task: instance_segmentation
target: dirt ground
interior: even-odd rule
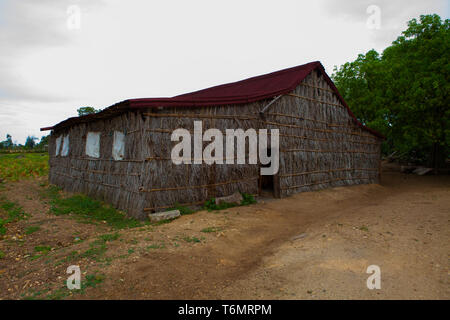
[[[450,207],[450,176],[416,176],[387,171],[382,174],[382,184],[344,187],[299,194],[282,200],[262,199],[254,205],[215,212],[201,211],[158,226],[147,226],[119,231],[120,238],[107,242],[107,249],[102,260],[89,257],[67,258],[89,248],[89,244],[103,234],[112,232],[106,225],[84,223],[70,216],[55,216],[48,213],[49,206],[40,196],[43,178],[7,184],[0,194],[20,204],[31,218],[8,225],[8,232],[0,242],[0,250],[6,254],[0,261],[0,298],[71,299],[449,299]],[[64,290],[64,283],[67,278],[66,269],[71,264],[79,265],[84,279],[88,274],[101,275],[81,292]],[[365,284],[369,275],[365,272],[369,265],[378,265],[381,270],[381,290],[369,290]],[[33,247],[44,244],[50,246],[52,250],[42,257],[33,257]],[[31,225],[39,226],[40,230],[29,235],[23,231]]]

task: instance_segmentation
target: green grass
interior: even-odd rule
[[[201,241],[201,240],[194,236],[195,237],[189,237],[187,236],[183,238],[183,240],[189,243],[200,243]]]
[[[106,275],[94,273],[96,274],[92,274],[86,275],[86,278],[84,284],[82,282],[82,286],[85,288],[90,287],[94,287],[94,288],[105,280],[105,276]]]
[[[70,292],[66,286],[61,288],[60,288],[47,295],[45,298],[47,300],[60,300],[70,295]]]
[[[112,241],[116,240],[120,238],[120,234],[116,233],[112,234],[106,234],[99,236],[99,239],[105,242]]]
[[[38,226],[29,226],[31,227],[27,227],[25,230],[25,234],[29,235],[40,230],[40,227]]]
[[[195,213],[195,211],[185,206],[180,205],[177,203],[174,207],[166,210],[166,211],[179,210],[181,215],[189,215]]]
[[[96,261],[100,261],[100,258],[106,253],[107,249],[107,248],[106,244],[102,244],[96,243],[95,242],[90,244],[90,249],[81,254],[80,255],[81,258],[88,258]]]
[[[253,195],[248,194],[244,193],[242,193],[242,195],[243,199],[241,203],[242,206],[254,204],[257,202],[254,198]]]
[[[237,206],[236,204],[223,202],[218,205],[215,203],[216,199],[215,198],[211,198],[211,199],[206,201],[203,208],[209,211],[218,211],[226,209]]]
[[[162,220],[155,222],[148,223],[151,225],[154,226],[158,226],[170,223],[176,219],[164,219],[166,220]]]
[[[3,235],[5,235],[7,231],[6,227],[5,226],[6,222],[5,220],[0,218],[0,236]]]
[[[37,299],[44,294],[45,294],[50,290],[48,289],[44,289],[46,290],[41,290],[31,291],[31,293],[30,295],[26,295],[24,292],[21,296],[25,299],[23,300],[33,300]]]
[[[6,223],[22,220],[28,217],[28,215],[26,214],[21,206],[13,202],[8,201],[4,199],[0,199],[0,209],[7,214]]]
[[[4,235],[7,231],[6,226],[7,224],[21,220],[26,219],[28,216],[24,211],[22,207],[17,204],[13,202],[8,201],[4,198],[0,198],[0,235]]]
[[[120,236],[117,232],[113,234],[106,234],[99,236],[97,240],[94,241],[89,244],[90,248],[86,251],[83,253],[79,255],[79,257],[84,258],[88,258],[96,261],[100,261],[104,260],[103,257],[106,252],[108,248],[107,246],[107,242],[118,240]]]
[[[51,292],[49,288],[28,292],[28,296],[25,292],[21,295],[24,300],[60,300],[68,297],[74,295],[85,294],[85,289],[90,287],[94,288],[101,284],[106,278],[105,274],[101,274],[96,271],[95,273],[86,275],[85,279],[82,281],[80,290],[68,290],[65,279],[62,286],[52,291]]]
[[[359,229],[359,230],[368,232],[369,230],[367,226],[361,226]]]
[[[72,261],[73,261],[79,257],[79,255],[77,251],[71,251],[68,256],[59,260],[54,263],[55,266],[58,266],[64,263],[68,263]]]
[[[233,203],[229,203],[223,202],[218,205],[215,203],[216,198],[210,198],[212,199],[206,201],[203,207],[205,209],[209,211],[219,211],[238,206],[243,206],[252,204],[256,203],[256,201],[253,196],[245,193],[240,194],[242,195],[243,199],[239,205]]]
[[[34,177],[41,176],[48,174],[48,160],[49,158],[47,153],[20,153],[16,154],[0,154],[0,178],[9,181],[17,181],[24,178]]]
[[[221,231],[221,228],[213,227],[209,227],[202,229],[201,232],[206,233],[213,233]]]
[[[0,259],[3,259],[4,258],[6,254],[2,251],[0,249]]]
[[[154,249],[163,249],[165,248],[165,244],[163,243],[159,244],[153,244],[146,247],[147,250]]]
[[[55,261],[55,266],[59,265],[63,263],[67,263],[75,261],[82,258],[90,259],[98,262],[105,261],[104,255],[107,251],[108,247],[107,248],[107,243],[111,241],[117,240],[120,236],[120,235],[116,233],[114,234],[107,234],[99,236],[97,239],[89,243],[89,248],[85,251],[80,253],[77,251],[72,251],[65,257],[56,262]]]
[[[37,253],[29,258],[32,260],[35,260],[40,258],[41,257],[46,255],[51,251],[51,247],[49,246],[44,245],[34,246],[34,251]]]
[[[51,207],[50,212],[56,215],[64,215],[73,214],[83,219],[87,223],[95,221],[106,221],[107,224],[114,229],[134,228],[147,224],[126,216],[114,208],[99,201],[93,199],[85,195],[78,194],[70,197],[62,197],[59,188],[55,186],[48,186],[40,195],[46,198],[49,198]]]
[[[44,254],[49,252],[50,250],[51,252],[51,248],[50,246],[46,246],[40,245],[41,246],[37,246],[33,249],[37,252],[44,253]]]

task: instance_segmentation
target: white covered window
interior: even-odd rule
[[[124,159],[125,145],[125,136],[122,132],[116,131],[114,131],[114,135],[112,153],[114,160],[122,160]]]
[[[56,143],[55,156],[58,156],[60,151],[62,136],[58,136],[60,137],[56,138]]]
[[[61,153],[61,156],[68,156],[69,152],[69,135],[65,135],[63,139],[63,145]]]
[[[91,157],[95,158],[99,158],[100,156],[100,132],[88,132],[86,140],[86,154]]]

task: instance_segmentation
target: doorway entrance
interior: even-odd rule
[[[272,197],[270,198],[276,197],[275,188],[275,177],[274,175],[270,175],[266,176],[260,175],[259,180],[259,186],[260,196],[265,197]],[[266,152],[267,156],[271,157],[271,150],[269,147]],[[270,167],[270,163],[266,165],[260,165],[260,168],[265,168]]]

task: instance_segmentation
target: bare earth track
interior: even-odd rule
[[[55,216],[48,213],[49,205],[40,197],[42,178],[6,184],[0,193],[9,200],[19,203],[30,218],[9,225],[7,234],[0,242],[0,250],[6,254],[0,261],[0,299],[38,298],[93,299],[361,299],[449,299],[450,176],[414,176],[385,171],[381,185],[364,185],[298,194],[282,200],[260,200],[258,204],[215,212],[203,211],[182,217],[168,224],[119,230],[120,238],[107,242],[107,248],[102,259],[84,257],[71,260],[66,257],[87,250],[91,242],[103,234],[113,232],[105,225],[86,224],[70,216]],[[98,285],[88,287],[79,293],[60,288],[67,277],[66,268],[72,263],[80,266],[83,276],[101,273]],[[368,290],[366,286],[366,268],[373,264],[381,267],[381,290]],[[32,258],[33,247],[43,244],[50,246],[52,250],[45,256]],[[23,232],[29,225],[39,225],[40,230],[28,235]],[[83,240],[76,243],[75,237]]]

